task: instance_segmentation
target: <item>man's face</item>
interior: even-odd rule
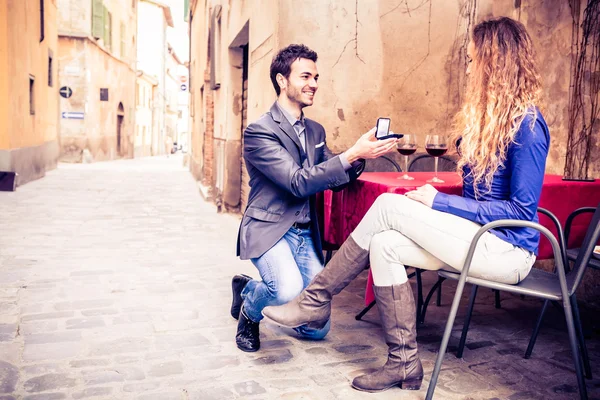
[[[288,80],[283,77],[283,86],[280,85],[283,94],[287,96],[290,101],[296,103],[302,108],[313,105],[314,97],[318,88],[318,73],[316,63],[308,59],[300,58],[293,62]]]

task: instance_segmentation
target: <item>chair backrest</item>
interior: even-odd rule
[[[410,163],[408,169],[409,172],[419,172],[434,171],[434,157],[433,157],[426,153],[422,153],[415,156]],[[456,158],[458,157],[454,155],[445,155],[440,157],[439,156],[438,167],[438,171],[442,172],[443,171],[456,171],[457,165]]]
[[[600,203],[597,207],[591,220],[578,255],[571,272],[568,277],[569,292],[573,295],[581,281],[595,246],[600,238]]]
[[[391,157],[384,155],[374,159],[368,159],[366,160],[364,172],[402,172],[401,168],[395,160]]]

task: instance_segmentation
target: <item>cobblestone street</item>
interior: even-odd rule
[[[426,378],[420,391],[412,392],[394,388],[376,395],[354,391],[349,384],[356,375],[385,362],[386,349],[375,308],[359,322],[353,316],[362,309],[366,272],[335,299],[331,332],[323,342],[300,341],[289,330],[261,323],[262,349],[256,353],[243,353],[235,347],[236,322],[229,316],[231,277],[238,272],[258,277],[253,265],[234,256],[239,216],[217,213],[214,205],[203,200],[191,174],[183,167],[180,155],[89,164],[62,164],[43,178],[20,187],[14,192],[0,192],[0,399],[174,399],[218,400],[244,398],[253,399],[424,399],[455,285],[445,282],[442,307],[431,306],[418,338]],[[578,399],[577,384],[561,311],[551,306],[530,360],[523,357],[541,302],[502,293],[502,309],[495,309],[491,291],[481,289],[476,306],[463,360],[454,356],[467,301],[462,304],[436,392],[436,399]],[[600,344],[595,311],[582,308],[594,379],[586,381],[590,397],[600,399]],[[424,273],[424,286],[427,290],[438,276],[433,273]]]

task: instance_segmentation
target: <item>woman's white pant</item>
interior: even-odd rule
[[[431,270],[444,269],[462,271],[470,243],[481,225],[451,214],[437,211],[399,194],[382,194],[374,203],[352,234],[353,239],[361,248],[369,250],[371,266],[375,286],[388,286],[407,282],[405,266]],[[526,277],[535,261],[535,256],[530,252],[502,240],[488,231],[482,236],[477,245],[469,272],[470,276],[511,284],[516,284]]]

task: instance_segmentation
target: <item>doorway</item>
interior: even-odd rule
[[[241,200],[240,211],[244,212],[248,202],[249,192],[250,188],[249,183],[249,176],[243,156],[244,137],[243,133],[247,126],[247,113],[248,91],[248,44],[242,45],[243,57],[242,80],[242,107],[241,112],[242,116],[241,123],[241,175],[240,196]]]
[[[116,152],[118,157],[122,157],[122,128],[124,117],[124,108],[122,103],[119,103],[118,107],[117,116],[117,121],[116,144]]]

